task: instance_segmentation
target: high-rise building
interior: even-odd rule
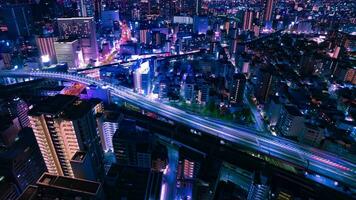
[[[95,117],[95,109],[96,105],[89,101],[79,100],[74,96],[57,95],[47,99],[34,107],[29,113],[30,117],[31,125],[34,131],[36,138],[49,173],[65,176],[75,177],[70,161],[77,152],[80,151],[86,152],[91,158],[96,174],[96,178],[100,178],[103,168],[102,163],[102,150],[100,144],[100,139],[97,130],[97,125]]]
[[[29,107],[25,101],[17,97],[12,100],[13,101],[8,102],[8,106],[9,114],[13,117],[17,117],[20,124],[22,128],[29,127],[30,127],[30,122],[28,116]]]
[[[136,92],[147,95],[148,94],[151,92],[151,74],[150,65],[149,61],[146,61],[141,64],[140,65],[133,73],[134,88]]]
[[[267,22],[271,22],[272,18],[274,3],[275,0],[264,0],[264,14],[263,18],[265,23]]]
[[[57,19],[59,34],[59,39],[67,39],[71,38],[78,39],[80,47],[82,51],[85,64],[92,60],[96,60],[98,57],[98,48],[96,34],[96,27],[95,22],[93,17],[78,17],[76,18],[59,18]]]
[[[120,124],[118,129],[115,134],[113,138],[113,142],[114,150],[117,161],[119,165],[129,166],[143,168],[151,168],[151,153],[152,149],[151,145],[151,141],[149,133],[145,131],[137,129],[136,125],[136,121],[129,119],[123,119]]]
[[[25,37],[32,35],[31,34],[32,28],[32,19],[31,8],[29,4],[15,4],[11,5],[7,5],[0,8],[0,17],[2,17],[3,18],[7,28],[8,37],[12,38]]]
[[[233,103],[242,103],[243,99],[246,82],[246,78],[244,74],[240,73],[238,74],[234,74],[233,76],[232,83],[230,86],[230,102]]]
[[[66,63],[69,69],[76,69],[81,65],[80,60],[81,56],[82,58],[79,43],[77,39],[65,39],[67,40],[62,39],[64,40],[59,40],[55,42],[54,41],[54,46],[56,54],[57,61],[61,63]]]
[[[252,31],[253,29],[252,25],[254,14],[254,12],[250,10],[246,10],[244,13],[243,30],[245,30]]]
[[[103,120],[102,124],[103,134],[104,141],[102,141],[104,151],[114,151],[113,144],[113,137],[119,126],[119,124],[120,116],[115,114],[111,114],[113,115],[109,115]]]
[[[1,147],[3,148],[0,154],[0,174],[5,176],[9,180],[14,183],[21,192],[30,184],[35,183],[42,174],[46,171],[46,167],[37,144],[33,131],[29,128],[25,128],[20,133],[16,133],[18,140],[14,141],[6,147]]]
[[[105,200],[101,183],[82,179],[66,177],[47,173],[44,173],[39,179],[36,184],[28,187],[21,195],[17,200],[37,200],[60,199],[74,199],[97,200]]]
[[[39,50],[41,56],[49,56],[51,62],[56,63],[57,59],[56,58],[56,53],[54,44],[57,39],[56,37],[43,37],[39,36],[37,37],[36,38],[36,43]]]

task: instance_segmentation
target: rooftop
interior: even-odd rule
[[[84,193],[92,195],[96,195],[100,189],[101,185],[99,182],[95,182],[82,179],[65,177],[63,176],[58,176],[47,173],[44,173],[41,178],[37,181],[37,185],[41,186],[45,186],[59,189],[64,190],[76,192]]]
[[[57,95],[55,96],[51,96],[49,97],[45,100],[33,107],[34,108],[30,110],[29,115],[32,115],[37,116],[43,114],[57,115],[61,112],[76,100],[79,98],[75,96],[61,95]]]
[[[77,151],[73,156],[71,160],[74,161],[81,162],[85,159],[86,153],[84,152]]]

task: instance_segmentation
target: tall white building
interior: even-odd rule
[[[146,61],[142,63],[139,68],[138,68],[133,72],[133,76],[134,86],[135,91],[141,94],[145,94],[146,95],[150,93],[151,85],[150,70],[150,66],[149,61]]]

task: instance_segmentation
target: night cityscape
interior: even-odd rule
[[[0,200],[320,200],[356,200],[356,2],[351,0],[111,0],[0,0]]]

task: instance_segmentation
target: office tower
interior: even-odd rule
[[[288,137],[292,137],[295,138],[299,136],[302,132],[304,127],[304,118],[302,114],[296,106],[289,105],[285,105],[281,110],[280,118],[279,119],[276,125],[276,130],[278,134]]]
[[[5,147],[2,147],[2,151],[0,153],[0,174],[5,176],[9,180],[14,183],[19,190],[22,191],[30,184],[35,183],[40,176],[46,171],[46,167],[37,144],[33,131],[29,128],[26,128],[16,133],[17,140],[9,144]]]
[[[264,14],[263,18],[265,23],[267,22],[271,22],[273,12],[274,2],[276,0],[264,0]]]
[[[55,42],[54,41],[54,46],[56,54],[57,61],[60,63],[66,63],[69,69],[76,69],[81,65],[81,53],[83,53],[79,50],[80,48],[78,40],[74,39],[62,39],[64,40],[59,40]]]
[[[123,119],[120,123],[119,128],[116,132],[113,138],[113,142],[114,150],[117,161],[119,165],[129,166],[141,168],[151,168],[151,139],[149,133],[145,131],[137,129],[136,125],[136,121],[129,119]]]
[[[230,102],[233,103],[242,103],[244,95],[244,93],[246,82],[246,78],[244,74],[240,73],[236,74],[234,74],[232,79],[232,83],[230,86]]]
[[[60,199],[70,199],[101,200],[105,200],[102,186],[100,182],[95,182],[87,180],[62,176],[54,175],[55,174],[44,173],[35,184],[28,187],[21,195],[17,200],[37,200]]]
[[[96,27],[95,22],[93,17],[78,17],[76,18],[59,18],[57,19],[59,34],[59,39],[64,39],[73,38],[78,39],[79,45],[82,51],[85,63],[87,63],[96,60],[98,57],[98,48],[96,34]]]
[[[150,94],[151,90],[151,74],[150,65],[149,61],[143,61],[138,68],[134,70],[133,75],[134,87],[135,91],[141,94],[147,95]]]
[[[243,30],[247,30],[252,31],[253,29],[252,30],[252,25],[254,14],[254,12],[250,10],[246,10],[244,13]]]
[[[57,39],[56,37],[46,37],[38,36],[34,39],[36,39],[36,43],[39,50],[41,56],[49,56],[51,63],[56,63],[57,61],[55,48],[54,44]]]
[[[70,161],[77,151],[83,151],[89,154],[93,163],[93,168],[96,173],[96,178],[100,178],[102,171],[102,153],[99,136],[97,132],[97,126],[95,116],[97,104],[95,106],[92,102],[85,100],[78,100],[78,98],[74,96],[56,95],[56,96],[48,98],[31,109],[29,114],[32,128],[33,128],[34,132],[49,173],[63,176],[75,177]]]
[[[31,35],[32,27],[32,17],[31,8],[29,4],[17,4],[15,5],[7,5],[0,8],[0,16],[3,18],[7,28],[7,33],[8,37],[13,38],[26,37]]]

